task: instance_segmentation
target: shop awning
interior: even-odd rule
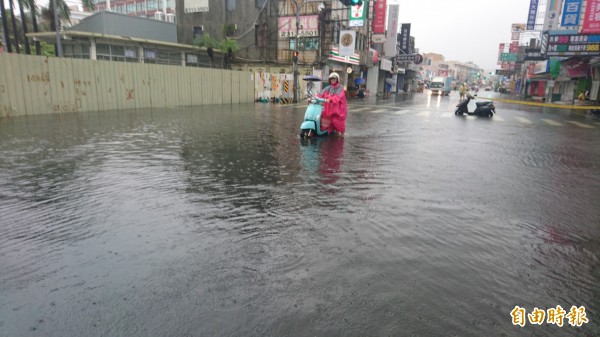
[[[331,60],[343,63],[358,65],[360,64],[360,55],[356,53],[355,53],[351,56],[340,56],[339,54],[339,50],[338,48],[334,48],[330,51],[328,59]]]

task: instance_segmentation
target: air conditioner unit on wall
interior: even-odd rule
[[[158,11],[154,13],[154,19],[157,20],[163,20],[163,13],[159,11]]]
[[[175,22],[175,15],[171,13],[169,13],[165,15],[165,21],[170,22]]]

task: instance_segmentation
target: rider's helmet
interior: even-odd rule
[[[336,72],[332,72],[329,76],[329,79],[335,78],[339,83],[340,79],[339,76]]]

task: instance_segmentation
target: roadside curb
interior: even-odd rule
[[[526,105],[533,106],[548,107],[564,109],[587,110],[595,110],[600,109],[600,106],[571,105],[557,104],[549,103],[533,102],[517,100],[513,100],[494,97],[488,97],[478,96],[475,98],[482,99],[486,99],[491,100],[508,103]]]

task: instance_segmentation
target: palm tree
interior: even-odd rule
[[[10,38],[9,39],[8,26],[6,12],[5,6],[4,4],[4,0],[0,0],[0,14],[2,17],[2,27],[4,38],[3,36],[4,43],[9,53],[12,53],[12,48]]]
[[[31,54],[30,44],[29,43],[29,39],[27,36],[28,31],[26,21],[26,17],[23,8],[23,0],[17,0],[18,2],[21,19],[21,21],[23,29],[24,41],[25,49],[25,53],[29,55]]]
[[[9,0],[9,4],[11,15],[11,22],[13,30],[13,36],[15,43],[15,47],[16,53],[20,53],[19,41],[17,31],[16,19],[14,13],[14,0]]]
[[[71,12],[69,6],[65,0],[58,0],[59,13],[59,18],[62,18],[62,20],[70,22],[70,18]],[[53,2],[50,0],[48,8],[42,10],[42,17],[49,20],[50,24],[52,30],[55,30],[54,13]],[[83,7],[88,9],[92,11],[96,8],[92,0],[82,0]],[[32,2],[35,2],[35,0],[28,0]],[[60,28],[60,21],[59,26]]]
[[[29,9],[32,18],[33,32],[39,32],[37,17],[38,13],[37,11],[37,7],[35,3],[35,0],[25,0],[25,4],[24,2],[25,7]],[[36,40],[35,43],[36,55],[41,55],[41,47],[40,42]]]

